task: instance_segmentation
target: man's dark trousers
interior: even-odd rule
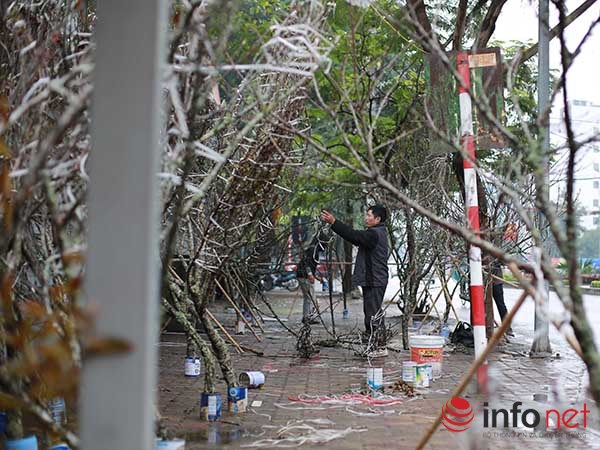
[[[380,327],[384,327],[384,319],[383,314],[379,320],[371,320],[381,309],[386,288],[386,286],[379,286],[377,287],[362,287],[363,295],[363,299],[364,321],[367,334],[371,334]]]

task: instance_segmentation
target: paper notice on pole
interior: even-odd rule
[[[482,53],[480,54],[469,55],[469,68],[496,66],[496,53]]]

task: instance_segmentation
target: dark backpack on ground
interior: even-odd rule
[[[461,344],[467,347],[474,347],[474,340],[473,329],[471,325],[467,323],[459,321],[451,335],[451,343],[456,344]]]

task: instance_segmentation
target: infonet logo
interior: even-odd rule
[[[474,412],[468,400],[460,397],[456,397],[449,400],[442,408],[442,425],[448,430],[452,432],[461,432],[467,430],[474,417]]]
[[[511,427],[516,428],[521,424],[527,428],[536,429],[545,418],[545,429],[553,427],[557,430],[562,427],[570,429],[581,427],[587,428],[587,415],[590,411],[585,403],[580,411],[572,408],[561,411],[554,409],[548,409],[542,414],[535,409],[521,409],[523,402],[514,402],[511,409],[489,409],[488,402],[483,402],[483,428]],[[463,398],[457,397],[448,401],[442,408],[442,425],[451,432],[462,432],[468,429],[474,418],[473,409],[469,401]]]

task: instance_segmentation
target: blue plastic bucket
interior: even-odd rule
[[[58,444],[49,448],[48,450],[70,450],[70,447],[66,444]]]
[[[157,439],[155,445],[155,450],[185,450],[185,440],[179,439],[169,440],[165,440]]]
[[[222,402],[221,398],[221,394],[212,394],[202,393],[200,403],[200,415],[202,419],[209,421],[215,421],[219,419],[221,415]]]
[[[228,391],[228,408],[229,412],[236,413],[241,413],[246,412],[247,406],[247,396],[248,391],[246,387],[231,387]]]
[[[38,450],[38,442],[36,436],[31,436],[22,439],[10,440],[5,441],[6,450]]]

